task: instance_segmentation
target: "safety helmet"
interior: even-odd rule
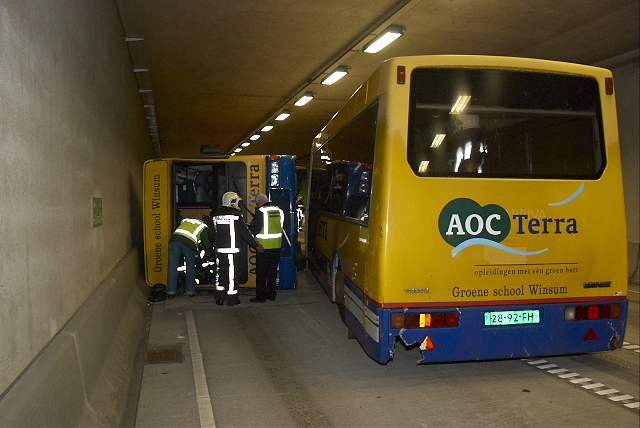
[[[222,204],[223,206],[232,207],[237,210],[240,211],[239,203],[242,199],[241,198],[237,193],[233,192],[227,192],[223,195],[222,200]]]

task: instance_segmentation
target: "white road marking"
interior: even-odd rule
[[[592,379],[588,378],[584,377],[586,378],[582,378],[574,379],[570,380],[570,382],[575,384],[584,383],[592,381]]]
[[[565,379],[572,383],[580,386],[584,389],[593,392],[598,395],[605,397],[614,402],[619,402],[628,408],[635,409],[640,409],[640,402],[632,396],[627,394],[620,394],[618,390],[612,388],[608,388],[602,383],[592,381],[590,378],[583,377],[579,374],[563,368],[556,368],[558,366],[543,359],[532,360],[522,359],[530,365],[535,366],[540,370],[549,368],[552,370],[546,370],[548,374],[556,375],[558,378]],[[623,345],[629,345],[626,341]]]
[[[545,365],[540,365],[536,367],[539,369],[543,369],[554,368],[558,366],[554,364],[543,364]]]
[[[601,383],[595,383],[591,384],[582,385],[581,384],[582,388],[590,390],[593,389],[598,388],[606,386],[605,385]]]
[[[197,401],[200,418],[200,423],[201,427],[206,427],[215,428],[215,423],[207,384],[197,332],[193,315],[193,311],[186,311],[186,317],[190,346],[196,392]]]

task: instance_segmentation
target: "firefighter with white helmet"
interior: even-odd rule
[[[238,290],[240,275],[240,259],[241,241],[243,240],[250,246],[263,253],[264,249],[248,229],[241,213],[239,204],[242,199],[236,192],[226,192],[222,197],[222,205],[213,217],[213,221],[215,232],[215,248],[217,263],[217,272],[214,296],[217,304],[222,305],[226,299],[227,306],[233,306],[241,303],[238,297]]]

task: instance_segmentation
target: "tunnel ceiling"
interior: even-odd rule
[[[302,158],[307,157],[312,139],[349,97],[385,59],[396,56],[431,54],[475,54],[521,56],[593,64],[615,57],[622,61],[639,48],[639,0],[513,0],[404,0],[116,0],[150,130],[150,139],[157,157],[199,157],[200,145],[219,144],[225,152],[232,151],[266,123],[273,122],[275,127],[243,150],[243,154],[293,154]],[[404,26],[404,36],[377,54],[362,53],[362,46],[390,24]],[[349,74],[332,86],[320,85],[320,79],[336,65],[348,66]],[[291,103],[305,91],[315,92],[315,98],[307,105],[297,108]],[[274,122],[274,118],[282,109],[291,110],[291,116],[283,122]]]

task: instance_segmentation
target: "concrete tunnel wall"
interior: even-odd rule
[[[73,414],[77,423],[89,421],[82,408],[70,408],[85,401],[89,407],[105,399],[94,389],[101,367],[91,365],[108,364],[107,358],[115,358],[114,363],[132,367],[141,333],[145,299],[139,296],[148,290],[138,284],[142,274],[136,247],[141,249],[142,164],[152,156],[147,124],[114,0],[60,0],[52,1],[0,1],[0,211],[0,338],[0,408],[11,400],[11,393],[47,387],[48,404],[58,405],[68,419],[30,419],[38,425],[65,425]],[[93,198],[102,199],[102,224],[94,227]],[[33,417],[47,404],[36,406],[27,393],[22,399]],[[92,410],[98,420],[115,422],[113,415],[103,415],[99,405]],[[49,367],[51,376],[28,376],[39,367]],[[10,415],[6,407],[0,411],[1,426]],[[11,419],[14,424],[29,425],[26,419]],[[115,376],[129,375],[112,367]],[[82,305],[94,308],[89,313],[80,309]],[[138,325],[139,333],[127,330]],[[127,346],[134,355],[125,355]],[[105,382],[122,382],[113,378]],[[37,364],[47,357],[46,364]],[[130,308],[129,303],[142,309]]]
[[[625,205],[627,228],[628,254],[628,264],[630,283],[636,285],[640,283],[640,151],[640,101],[639,97],[640,89],[640,79],[638,55],[638,49],[632,53],[632,59],[628,64],[612,65],[615,85],[620,137]]]

